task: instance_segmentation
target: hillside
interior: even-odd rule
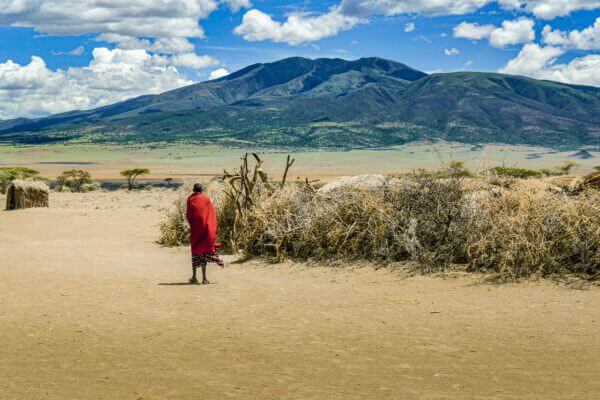
[[[354,61],[335,59],[311,60],[297,57],[266,64],[255,64],[217,80],[199,83],[161,94],[144,96],[92,110],[70,112],[34,120],[22,119],[0,122],[0,141],[16,143],[44,143],[74,139],[95,142],[150,142],[183,140],[231,145],[299,146],[306,147],[369,147],[395,145],[422,138],[438,138],[473,143],[495,142],[573,147],[585,144],[600,145],[600,89],[498,74],[466,72],[428,75],[397,62],[376,58],[366,58]]]

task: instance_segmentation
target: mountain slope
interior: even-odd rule
[[[266,64],[255,64],[220,79],[188,86],[158,95],[144,96],[92,110],[71,112],[34,120],[17,120],[0,122],[0,141],[37,143],[74,138],[100,142],[157,141],[186,140],[227,144],[247,144],[318,147],[349,147],[394,145],[421,138],[441,138],[474,143],[495,142],[535,144],[550,146],[574,146],[600,143],[600,89],[498,74],[466,72],[428,75],[397,62],[376,58],[366,58],[354,61],[335,59],[312,60],[297,57]]]

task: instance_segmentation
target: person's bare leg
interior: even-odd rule
[[[206,273],[207,264],[205,263],[204,263],[201,265],[202,269],[202,276],[203,276],[202,280],[202,284],[207,284],[211,283],[207,280]]]
[[[193,274],[191,278],[189,279],[189,283],[195,284],[199,283],[197,279],[196,274],[197,267],[194,267],[193,265]]]

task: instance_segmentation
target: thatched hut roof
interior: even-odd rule
[[[49,207],[49,195],[50,191],[47,185],[42,181],[20,180],[13,180],[7,188],[6,199],[6,210],[12,210],[39,207]]]

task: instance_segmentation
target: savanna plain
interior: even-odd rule
[[[209,266],[210,285],[186,285],[191,266],[188,247],[167,248],[158,244],[160,224],[180,193],[171,189],[153,188],[149,190],[96,191],[87,193],[51,192],[50,207],[0,212],[0,399],[536,399],[597,399],[600,395],[600,307],[600,289],[585,280],[570,285],[549,279],[523,279],[497,284],[486,275],[453,271],[415,274],[396,264],[384,267],[370,262],[336,262],[332,264],[285,261],[277,264],[259,257],[238,263],[236,256],[226,254],[226,269]],[[394,153],[372,151],[352,156],[303,154],[296,157],[298,169],[292,170],[293,177],[309,175],[330,180],[337,175],[391,170]],[[198,161],[185,161],[189,150],[172,163],[157,156],[143,166],[164,166],[160,174],[195,177],[215,174],[239,161],[239,152],[225,155],[224,162],[212,155],[210,168]],[[41,169],[46,175],[75,166],[79,156],[40,152],[28,156],[30,149],[10,149],[2,153],[4,165],[19,162]],[[118,175],[114,153],[101,153],[89,169],[108,179]],[[315,157],[328,168],[310,170],[301,158]],[[424,147],[403,152],[429,153]],[[386,160],[377,167],[372,160]],[[472,162],[488,162],[475,156]]]

